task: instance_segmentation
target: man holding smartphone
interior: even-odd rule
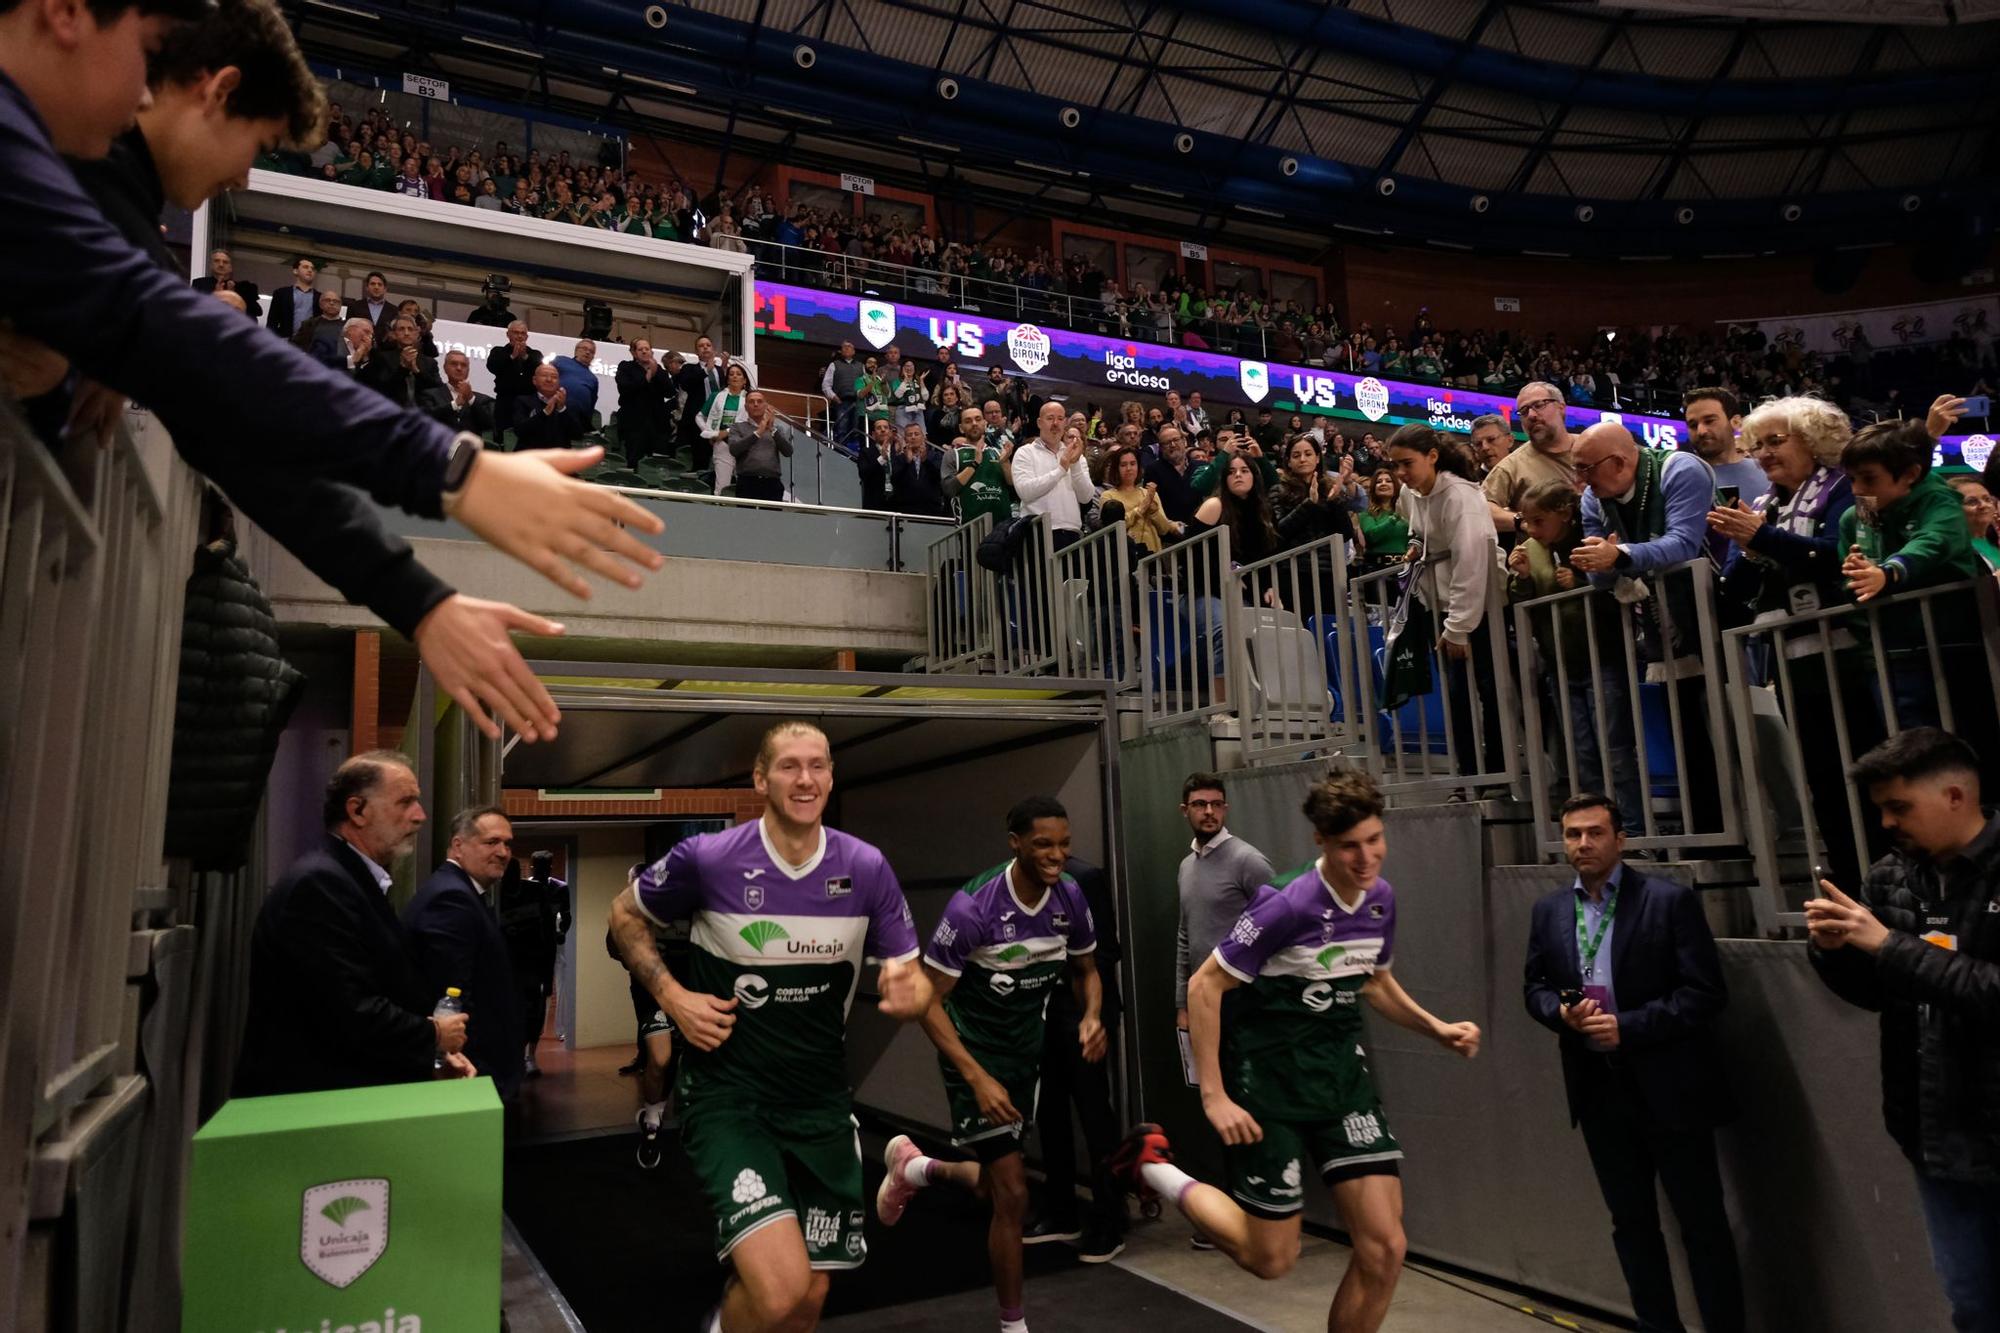
[[[1580,1128],[1613,1223],[1613,1241],[1641,1329],[1682,1329],[1655,1193],[1662,1183],[1680,1223],[1703,1325],[1711,1333],[1735,1333],[1744,1327],[1742,1280],[1723,1200],[1713,1130],[1734,1116],[1713,1047],[1712,1030],[1727,998],[1716,947],[1695,893],[1690,887],[1645,875],[1621,860],[1625,839],[1616,803],[1601,794],[1579,793],[1562,806],[1564,848],[1577,880],[1536,902],[1526,958],[1525,998],[1529,1016],[1557,1033],[1572,1125]]]

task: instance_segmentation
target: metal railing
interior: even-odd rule
[[[1065,627],[1055,575],[1056,566],[1052,531],[1039,517],[1016,520],[1025,527],[1016,537],[1020,547],[1007,572],[997,574],[991,600],[993,613],[992,646],[998,675],[1062,674],[1066,659]]]
[[[991,514],[981,514],[932,544],[925,555],[929,586],[926,599],[927,633],[926,671],[934,672],[971,672],[992,661],[996,621],[993,609],[994,585],[990,572],[977,565],[976,552],[993,527]]]
[[[1065,664],[1062,675],[1106,681],[1122,692],[1137,680],[1134,586],[1128,541],[1123,524],[1112,524],[1088,536],[1056,554],[1057,603],[1064,627]]]
[[[1760,928],[1775,929],[1824,876],[1852,893],[1859,876],[1883,849],[1881,835],[1848,773],[1855,759],[1878,741],[1918,724],[1937,725],[1985,745],[2000,707],[2000,589],[1990,577],[1897,594],[1868,603],[1772,614],[1723,632],[1732,718],[1747,773],[1770,772],[1774,767],[1766,747],[1776,739],[1783,773],[1797,803],[1805,853],[1802,859],[1780,856],[1786,833],[1769,801],[1747,801],[1747,840],[1756,863],[1759,894],[1754,905]],[[1784,725],[1769,729],[1756,726],[1763,700],[1771,699]],[[1754,679],[1751,665],[1768,660],[1768,683]]]
[[[127,966],[133,955],[134,913],[169,905],[163,843],[184,585],[195,542],[199,482],[157,435],[137,445],[121,426],[108,444],[73,440],[58,455],[42,445],[8,405],[0,404],[0,704],[0,880],[13,888],[0,896],[0,993],[4,993],[5,1058],[0,1071],[0,1326],[15,1327],[51,1295],[23,1273],[28,1221],[63,1216],[74,1181],[61,1188],[30,1189],[48,1171],[30,1169],[44,1144],[98,1121],[83,1112],[93,1098],[131,1099],[113,1085],[133,1068],[138,1037],[128,1011]],[[131,1207],[179,1209],[179,1199],[139,1198],[135,1188]]]
[[[1230,680],[1231,646],[1240,640],[1240,599],[1232,576],[1228,529],[1219,527],[1142,559],[1137,567],[1139,641],[1138,670],[1142,703],[1142,726],[1150,730],[1227,712],[1229,691],[1243,686]]]
[[[1733,847],[1742,843],[1742,810],[1722,696],[1725,654],[1718,630],[1713,565],[1706,557],[1620,584],[1646,590],[1638,600],[1613,599],[1617,628],[1610,645],[1603,642],[1604,601],[1614,595],[1590,585],[1513,604],[1522,681],[1551,682],[1554,696],[1546,699],[1539,688],[1522,691],[1524,760],[1533,804],[1537,845],[1546,854],[1563,850],[1554,793],[1597,789],[1618,800],[1632,850]],[[1695,615],[1693,625],[1675,625],[1674,602],[1684,599]],[[1656,797],[1671,803],[1679,828],[1664,829]],[[1540,662],[1536,621],[1547,631],[1553,662]],[[1642,640],[1635,627],[1635,613],[1652,618],[1653,633]],[[1581,664],[1573,658],[1578,635],[1584,640]],[[1683,644],[1680,633],[1692,629],[1693,640]]]
[[[1098,297],[1074,296],[1063,290],[1029,287],[934,269],[828,252],[745,236],[746,247],[757,260],[757,275],[767,279],[846,292],[869,293],[906,301],[929,302],[967,313],[1053,326],[1143,342],[1177,345],[1191,332],[1216,351],[1262,358],[1268,355],[1268,328],[1252,319],[1237,324],[1205,317],[1187,320],[1174,317],[1163,327],[1151,318],[1151,311],[1130,310],[1123,320]]]
[[[1365,724],[1358,710],[1355,616],[1351,614],[1347,541],[1336,533],[1234,570],[1233,578],[1246,609],[1238,616],[1245,632],[1230,642],[1234,660],[1228,676],[1244,683],[1235,700],[1243,749],[1250,762],[1278,762],[1351,746],[1365,735]]]
[[[1360,738],[1384,792],[1442,792],[1495,787],[1514,788],[1520,775],[1517,710],[1504,629],[1504,593],[1497,579],[1490,582],[1485,612],[1463,658],[1451,658],[1439,645],[1447,597],[1437,578],[1437,567],[1449,553],[1433,551],[1413,567],[1395,566],[1350,580],[1349,618],[1355,638],[1355,682],[1361,699],[1356,709],[1363,728],[1374,733]],[[1391,690],[1403,695],[1390,707]]]

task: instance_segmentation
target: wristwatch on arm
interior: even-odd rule
[[[481,436],[465,430],[454,438],[448,458],[441,488],[443,508],[447,514],[454,508],[472,472],[475,463],[484,443]]]

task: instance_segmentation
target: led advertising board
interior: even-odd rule
[[[1340,416],[1389,430],[1413,421],[1464,434],[1479,415],[1497,413],[1514,425],[1514,397],[1245,359],[1183,347],[1143,342],[760,280],[755,285],[756,335],[828,346],[851,340],[864,354],[895,343],[912,356],[928,357],[934,348],[949,348],[968,376],[997,362],[1010,373],[1078,386],[1109,413],[1118,399],[1131,393],[1200,392],[1209,409],[1236,406]],[[1680,420],[1567,406],[1567,423],[1574,432],[1607,419],[1622,421],[1643,445],[1676,448],[1686,432]]]

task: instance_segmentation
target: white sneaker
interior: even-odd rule
[[[886,1174],[877,1194],[876,1209],[878,1217],[884,1226],[893,1226],[898,1222],[917,1190],[905,1180],[904,1167],[922,1153],[908,1136],[899,1134],[890,1140],[885,1149],[884,1158]]]

